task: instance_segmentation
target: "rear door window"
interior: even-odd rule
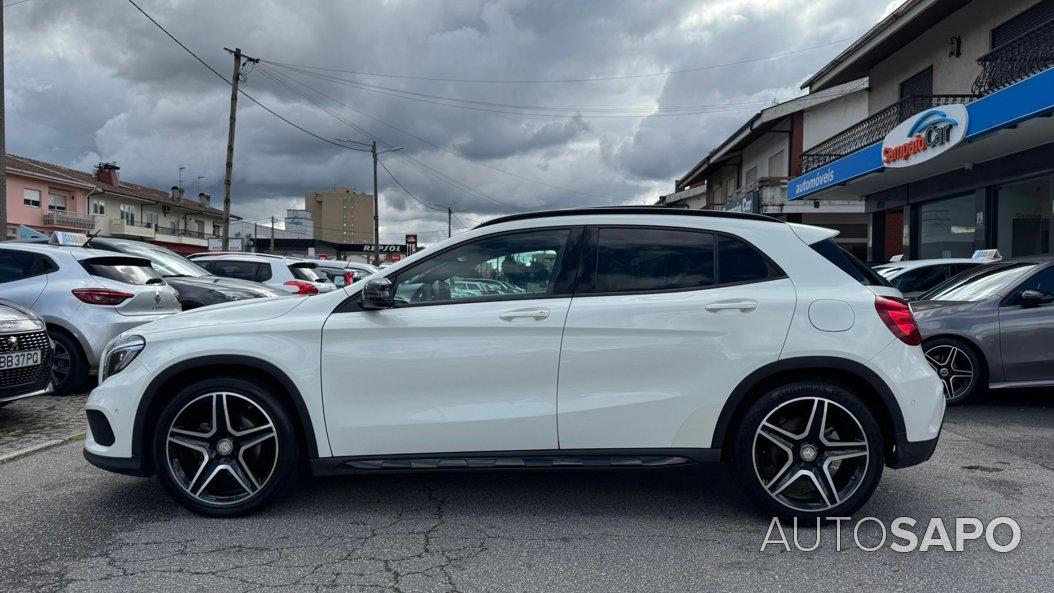
[[[703,231],[622,227],[598,228],[596,265],[591,293],[616,293],[695,289],[715,285],[716,255],[714,234]]]
[[[295,279],[312,282],[316,282],[325,278],[311,266],[306,266],[294,264],[289,266],[289,269]]]
[[[0,250],[0,283],[6,283],[36,276],[43,274],[54,269],[54,265],[45,257],[31,253],[15,251]]]
[[[260,281],[261,274],[260,269],[263,264],[249,261],[231,260],[215,260],[204,263],[211,264],[207,269],[214,274],[219,276],[252,281]]]
[[[104,257],[80,261],[82,266],[93,276],[133,285],[160,284],[164,283],[163,279],[151,266],[147,260],[119,257]]]
[[[737,238],[725,235],[718,235],[718,284],[756,282],[783,276],[783,274],[754,247]]]

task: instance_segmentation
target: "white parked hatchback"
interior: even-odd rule
[[[746,494],[768,513],[802,517],[850,515],[870,498],[885,467],[905,467],[929,459],[937,443],[945,407],[941,383],[921,352],[913,315],[896,290],[833,243],[831,230],[787,223],[757,215],[626,207],[537,213],[496,219],[380,271],[371,278],[322,296],[212,306],[127,332],[107,347],[102,382],[86,402],[89,426],[84,456],[100,468],[135,475],[156,474],[171,496],[198,514],[230,516],[254,512],[288,489],[305,464],[317,475],[451,469],[613,467],[655,468],[722,460],[729,463]],[[517,289],[499,294],[460,294],[452,285],[469,278],[496,279]]]
[[[254,281],[269,285],[293,294],[310,295],[334,291],[337,287],[322,275],[316,273],[317,263],[270,254],[234,253],[213,255],[202,255],[191,257],[192,261],[216,276]]]

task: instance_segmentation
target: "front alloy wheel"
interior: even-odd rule
[[[213,516],[234,516],[247,514],[259,509],[289,486],[299,460],[299,447],[287,407],[281,397],[258,385],[238,378],[207,380],[188,387],[170,401],[162,413],[155,438],[155,467],[163,485],[181,504],[198,513]]]

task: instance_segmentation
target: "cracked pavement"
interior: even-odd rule
[[[923,524],[931,517],[974,516],[984,521],[1009,515],[1022,526],[1022,540],[1017,550],[999,555],[977,541],[960,553],[933,550],[913,553],[861,552],[843,532],[841,553],[836,550],[834,527],[823,528],[819,550],[806,552],[774,546],[759,551],[770,523],[744,501],[721,466],[675,470],[541,471],[363,476],[304,480],[292,496],[255,516],[230,520],[205,519],[182,510],[165,495],[156,481],[107,474],[82,461],[79,442],[68,443],[0,464],[0,589],[7,591],[363,591],[418,592],[523,591],[797,591],[874,589],[886,591],[946,590],[1047,591],[1054,580],[1054,498],[1054,456],[1049,448],[1054,420],[1054,393],[1003,394],[984,404],[951,410],[935,460],[918,467],[886,472],[875,496],[857,517],[875,516],[887,522],[898,516],[913,516]],[[861,529],[862,544],[879,543],[877,530]],[[811,544],[816,531],[807,531],[801,544]]]

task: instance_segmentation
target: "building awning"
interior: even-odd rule
[[[808,197],[842,199],[867,195],[1018,152],[1050,142],[1054,133],[1054,77],[1054,67],[965,105],[968,118],[967,130],[959,144],[923,162],[897,168],[885,166],[883,162],[883,142],[878,142],[840,158],[788,182],[787,200],[796,200]],[[923,112],[915,117],[921,119],[942,108],[937,107]]]

